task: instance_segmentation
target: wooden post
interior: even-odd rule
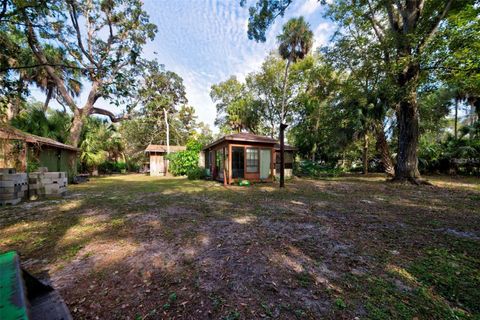
[[[227,184],[227,175],[225,153],[225,147],[222,148],[223,158],[223,181],[225,187]]]
[[[228,159],[227,161],[229,166],[228,175],[228,184],[231,184],[232,180],[232,148],[231,144],[228,144]]]
[[[27,172],[28,162],[27,155],[27,151],[28,145],[25,140],[22,144],[21,161],[21,171],[23,172]]]
[[[275,149],[275,148],[274,146],[271,150],[271,164],[270,162],[271,170],[271,179],[273,183],[275,176],[276,154]]]

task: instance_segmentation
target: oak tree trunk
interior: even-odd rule
[[[73,146],[77,147],[80,141],[81,132],[83,127],[84,122],[84,118],[83,113],[81,109],[77,109],[74,113],[72,123],[69,134],[69,143]]]
[[[404,93],[397,110],[398,134],[398,147],[397,160],[394,180],[416,182],[420,175],[418,169],[418,160],[417,151],[419,135],[419,116],[415,84],[418,78],[420,70],[418,64],[411,63],[398,77],[397,82],[398,86]]]
[[[395,172],[395,180],[403,181],[407,180],[412,182],[419,178],[417,150],[418,142],[419,128],[418,109],[416,103],[408,102],[401,102],[397,116],[399,133],[398,142],[398,147],[397,162]]]

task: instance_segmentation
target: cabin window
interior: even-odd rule
[[[204,155],[205,163],[205,168],[208,169],[210,168],[211,158],[210,160],[211,153],[209,151],[205,151]]]
[[[247,148],[246,151],[246,169],[247,173],[255,173],[259,171],[259,149],[253,148]]]
[[[216,168],[217,172],[223,174],[223,149],[216,151]]]

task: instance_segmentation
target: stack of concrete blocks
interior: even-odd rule
[[[35,172],[29,173],[29,200],[36,200],[40,198],[56,198],[61,197],[65,195],[67,191],[68,178],[67,177],[66,172],[47,172],[46,168],[44,169],[40,168],[39,172]]]
[[[16,173],[15,169],[9,168],[4,169],[0,168],[0,206],[12,205],[16,205],[24,198],[27,196],[28,188],[28,179],[26,173]]]

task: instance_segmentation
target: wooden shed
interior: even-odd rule
[[[147,153],[149,157],[149,161],[147,170],[148,170],[151,176],[163,176],[167,174],[167,162],[165,156],[167,153],[167,145],[155,145],[151,144],[146,147],[145,153]],[[170,149],[170,153],[172,153],[186,150],[186,146],[178,146],[174,145],[169,147]]]
[[[77,173],[77,155],[80,150],[70,145],[64,144],[49,138],[39,136],[24,132],[8,125],[2,124],[0,131],[0,168],[14,168],[19,172],[33,171],[39,167],[46,167],[49,171],[56,172],[67,172],[70,182]]]
[[[209,175],[215,180],[222,181],[226,184],[230,184],[242,180],[248,180],[253,182],[268,181],[273,181],[275,176],[276,148],[277,140],[270,137],[263,136],[250,133],[238,133],[224,136],[204,148],[205,158],[205,167]],[[294,147],[289,151],[285,148],[286,152],[293,152]]]

